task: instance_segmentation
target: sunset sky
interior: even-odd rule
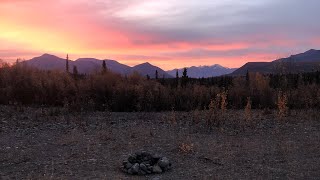
[[[83,57],[91,57],[103,59],[114,59],[129,65],[135,65],[147,61],[164,69],[168,70],[178,67],[219,64],[229,67],[239,67],[249,61],[270,61],[277,58],[305,51],[309,49],[320,49],[320,21],[319,0],[178,0],[0,0],[0,59],[11,60],[18,58],[26,59],[48,53],[63,57],[68,53],[72,59]]]

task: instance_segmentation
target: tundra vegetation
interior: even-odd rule
[[[301,109],[305,108],[320,109],[320,72],[314,72],[298,74],[270,74],[266,75],[248,72],[246,76],[242,77],[233,77],[225,76],[209,78],[192,79],[187,77],[187,69],[184,70],[183,76],[170,79],[157,78],[153,79],[143,77],[136,73],[123,77],[119,74],[111,73],[103,63],[100,72],[96,72],[91,74],[79,74],[76,66],[73,70],[73,73],[57,71],[44,71],[25,66],[23,63],[18,62],[12,66],[4,64],[0,65],[0,104],[9,105],[31,105],[61,107],[66,106],[73,111],[79,111],[88,110],[126,112],[149,111],[186,111],[209,109],[211,112],[214,109],[220,109],[223,115],[227,109],[245,109],[250,107],[250,109],[278,109],[281,117],[287,114],[289,109]]]
[[[73,73],[60,71],[45,71],[32,68],[18,62],[14,65],[1,64],[0,77],[0,179],[139,179],[139,177],[132,177],[120,170],[123,161],[128,155],[141,150],[165,155],[172,163],[172,169],[160,175],[147,175],[148,178],[183,179],[311,179],[320,176],[319,135],[320,81],[320,72],[315,72],[296,74],[261,74],[248,72],[246,76],[228,76],[194,79],[188,77],[186,68],[183,76],[170,79],[143,77],[136,73],[126,76],[113,73],[103,64],[100,71],[90,74],[79,74],[77,68],[73,66]]]

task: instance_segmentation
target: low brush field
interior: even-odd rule
[[[252,179],[318,179],[320,175],[320,114],[315,110],[291,110],[287,116],[280,118],[276,111],[264,110],[253,110],[248,113],[243,110],[229,110],[212,117],[208,111],[145,113],[144,112],[128,113],[104,112],[70,112],[62,108],[40,108],[28,107],[0,106],[0,179],[159,179]],[[173,165],[172,170],[161,174],[145,176],[130,176],[120,170],[122,162],[130,154],[140,150],[164,155],[169,158]]]

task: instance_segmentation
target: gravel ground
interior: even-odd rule
[[[134,113],[87,112],[77,113],[70,113],[60,108],[41,108],[0,106],[0,179],[152,179],[156,180],[177,179],[320,179],[320,117],[318,111],[292,111],[290,116],[280,120],[274,112],[268,113],[258,110],[253,111],[253,119],[248,123],[244,123],[243,110],[229,110],[223,117],[223,126],[209,130],[205,125],[205,119],[207,112],[200,111],[192,112]],[[160,174],[144,176],[131,176],[124,173],[120,170],[121,163],[130,154],[140,150],[165,155],[173,164],[173,170]]]

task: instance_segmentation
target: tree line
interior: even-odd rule
[[[315,72],[295,74],[274,74],[266,75],[258,73],[252,73],[248,72],[245,76],[226,76],[207,78],[189,78],[186,68],[181,76],[177,73],[175,78],[167,79],[157,77],[151,80],[150,76],[145,77],[141,76],[137,73],[125,76],[111,72],[106,66],[105,62],[102,62],[100,71],[87,75],[78,73],[77,68],[73,66],[73,72],[69,72],[68,58],[66,59],[66,71],[45,71],[29,67],[22,63],[17,63],[13,65],[4,64],[0,65],[0,104],[12,104],[46,106],[64,106],[76,111],[84,110],[119,111],[166,111],[174,109],[178,111],[202,110],[208,108],[211,101],[219,94],[226,93],[227,108],[241,109],[245,108],[249,97],[252,108],[276,108],[277,100],[280,92],[286,96],[289,108],[320,108],[320,72]]]

